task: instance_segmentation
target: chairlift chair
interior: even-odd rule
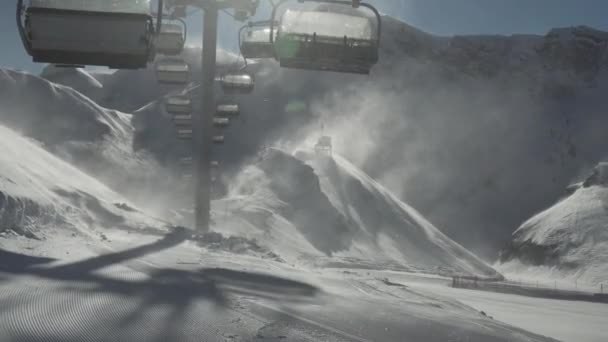
[[[174,124],[178,127],[192,127],[193,125],[193,117],[190,115],[181,114],[173,116],[173,120]]]
[[[160,60],[156,63],[156,72],[158,83],[165,84],[184,85],[190,82],[190,69],[188,64],[184,60],[177,58],[168,58]]]
[[[225,141],[225,137],[221,135],[217,135],[212,137],[212,142],[216,144],[223,144]]]
[[[127,0],[117,6],[105,1],[81,1],[75,2],[40,0],[29,0],[28,7],[24,6],[24,0],[17,0],[17,24],[19,33],[25,49],[35,62],[65,65],[85,65],[104,66],[117,69],[132,69],[145,68],[154,57],[154,38],[161,25],[159,16],[155,25],[148,3],[138,0]],[[161,6],[163,1],[159,0]]]
[[[179,162],[182,166],[192,166],[193,164],[193,158],[191,157],[183,157],[185,158],[181,158]]]
[[[213,168],[219,168],[220,164],[220,162],[218,161],[211,161],[210,166]]]
[[[332,138],[329,136],[323,136],[321,137],[320,137],[316,145],[315,146],[315,151],[317,154],[321,154],[326,153],[324,154],[332,155],[333,153]]]
[[[214,118],[213,119],[213,125],[218,128],[223,128],[228,127],[230,123],[230,119],[225,117],[216,117]]]
[[[182,53],[186,39],[185,32],[185,24],[163,23],[162,27],[159,33],[156,38],[156,45],[155,43],[156,52],[163,55],[168,55],[173,56]]]
[[[287,10],[282,17],[275,38],[271,24],[271,40],[274,44],[275,55],[282,67],[300,69],[328,71],[361,74],[369,74],[372,68],[378,61],[381,32],[381,18],[379,12],[373,6],[361,2],[359,6],[368,8],[376,15],[376,25],[370,17],[343,12],[332,12],[329,7],[322,10]],[[325,0],[305,0],[316,2],[353,6],[357,5],[351,1]]]
[[[221,77],[221,82],[222,88],[225,93],[236,93],[247,94],[251,93],[254,89],[254,80],[252,75],[245,73],[230,73]]]
[[[242,27],[239,33],[240,45],[241,52],[244,57],[248,59],[255,59],[274,58],[274,52],[273,45],[270,41],[270,36],[271,28],[270,21],[265,21],[261,22],[253,22]]]
[[[192,113],[192,101],[189,96],[177,95],[168,97],[165,101],[165,108],[168,113],[173,115],[188,114]]]
[[[185,140],[191,140],[193,137],[193,129],[191,128],[178,128],[177,131],[177,135],[178,139]]]
[[[217,106],[216,115],[219,117],[235,117],[239,115],[240,113],[240,108],[238,104],[221,104]]]

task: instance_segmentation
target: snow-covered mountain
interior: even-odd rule
[[[274,61],[255,65],[256,89],[252,95],[227,98],[218,93],[219,100],[241,103],[242,115],[225,133],[228,143],[216,151],[216,158],[223,160],[224,170],[238,170],[253,153],[277,141],[288,145],[321,130],[334,138],[336,151],[419,210],[449,236],[468,248],[490,257],[509,240],[512,232],[523,220],[554,202],[581,169],[595,163],[605,155],[601,147],[608,139],[601,128],[608,119],[604,114],[606,82],[606,34],[589,28],[579,27],[553,30],[546,35],[436,37],[389,17],[385,17],[385,31],[380,62],[370,77],[280,69]],[[184,149],[173,136],[173,127],[158,98],[180,89],[156,85],[153,67],[146,70],[117,72],[97,79],[103,84],[104,96],[120,96],[99,100],[106,106],[137,111],[133,117],[116,112],[122,117],[134,119],[136,131],[127,126],[126,146],[136,142],[138,148],[149,151],[164,165],[170,164]],[[32,109],[24,94],[40,91],[29,85],[8,92],[4,104],[21,98],[16,108],[31,108],[39,119],[52,108],[38,104]],[[43,92],[67,97],[61,87],[49,87],[47,81]],[[296,112],[288,110],[293,102],[305,103],[304,109]],[[187,60],[196,61],[196,50],[188,49]],[[46,142],[45,133],[28,135]],[[109,185],[112,177],[98,176]],[[99,168],[86,168],[97,176]],[[86,133],[88,137],[106,136],[102,134]],[[113,132],[99,124],[103,132]],[[125,170],[143,170],[128,166]],[[102,109],[101,115],[113,112]],[[192,92],[196,104],[197,90]],[[59,109],[60,114],[73,111]],[[197,63],[192,62],[195,76]],[[37,124],[25,127],[43,127]]]
[[[0,123],[28,137],[41,142],[44,148],[98,179],[123,195],[134,200],[145,200],[153,210],[161,210],[165,201],[181,203],[177,197],[170,201],[163,197],[171,189],[187,188],[186,184],[174,183],[175,174],[160,165],[148,152],[133,152],[135,130],[131,122],[132,116],[126,113],[101,107],[94,101],[73,88],[57,84],[33,75],[6,69],[0,69]],[[75,72],[61,69],[57,70],[50,67],[43,73],[49,77],[52,70],[64,74],[63,82],[73,82],[83,78],[95,84],[84,72]],[[151,189],[147,184],[155,184],[157,188]]]
[[[247,171],[238,176],[230,197],[214,205],[217,231],[240,238],[257,238],[259,244],[282,259],[319,265],[353,265],[369,267],[385,267],[446,274],[461,273],[495,276],[495,271],[439,231],[414,210],[406,205],[344,159],[317,159],[305,153],[299,153],[312,167],[287,154],[274,150],[256,166],[247,167]],[[162,101],[155,102],[136,113],[134,120],[131,115],[101,107],[89,98],[72,89],[31,75],[5,70],[1,79],[9,91],[2,100],[7,105],[0,116],[3,123],[42,143],[33,153],[31,143],[22,153],[32,160],[39,160],[40,169],[48,160],[37,155],[50,152],[85,171],[157,215],[167,217],[172,210],[189,209],[193,195],[187,183],[173,176],[148,156],[134,151],[135,134],[142,125],[157,145],[179,144],[171,134],[172,123],[168,117],[156,131],[146,130],[146,115],[159,113],[148,109],[162,107]],[[47,194],[42,198],[32,198],[25,195],[42,191],[22,186],[25,180],[14,180],[10,168],[5,173],[15,184],[5,189],[7,196],[31,200],[35,207],[57,209],[50,203],[59,201],[52,185],[52,172],[45,173],[44,184]],[[260,221],[254,208],[266,207],[271,216],[285,224],[268,236],[255,236],[274,221]],[[237,226],[250,229],[232,231],[224,227],[222,204],[237,205],[235,219],[241,220]],[[75,192],[61,187],[79,188],[81,183],[69,184],[70,175],[56,185],[62,195]],[[103,200],[113,204],[105,193],[97,194],[85,187],[80,191],[96,202]],[[15,139],[14,148],[24,144],[7,128],[3,136],[7,144]],[[12,207],[6,210],[6,219],[22,215],[24,210]],[[74,214],[80,220],[87,221],[86,205],[81,214]],[[262,170],[261,178],[251,178],[251,170]],[[24,216],[31,220],[41,219],[32,212]],[[15,153],[3,161],[11,168],[10,161],[19,153]],[[78,135],[87,127],[96,127],[87,134]],[[268,198],[258,198],[259,193],[271,192]],[[21,93],[35,97],[28,102]],[[290,237],[283,229],[298,233]],[[277,183],[278,178],[293,184]],[[277,206],[273,198],[286,204]],[[302,247],[294,254],[293,245]],[[180,152],[174,151],[173,161]],[[164,181],[157,177],[166,174]],[[78,203],[89,203],[77,198]],[[22,188],[23,193],[17,192],[16,188]]]
[[[444,274],[466,273],[487,276],[499,276],[494,270],[474,255],[443,234],[414,209],[401,201],[386,189],[340,156],[331,157],[298,150],[295,156],[277,149],[268,149],[253,165],[246,168],[233,183],[228,197],[214,204],[214,219],[217,232],[234,234],[256,240],[259,244],[290,263],[301,263],[324,267],[358,267],[378,269],[393,269]]]
[[[526,273],[560,279],[574,279],[591,284],[604,283],[608,281],[608,163],[601,163],[587,180],[569,188],[573,192],[550,208],[534,216],[527,221],[514,233],[512,243],[503,251],[500,269],[506,272],[516,274]]]
[[[258,150],[277,141],[298,143],[312,132],[323,130],[334,138],[337,151],[423,213],[449,236],[471,249],[492,259],[523,220],[554,202],[579,171],[605,157],[602,148],[608,139],[600,127],[608,123],[604,111],[608,87],[606,47],[608,43],[605,33],[586,27],[559,28],[542,35],[438,37],[421,31],[389,16],[385,16],[380,61],[369,77],[342,74],[280,69],[275,61],[260,62],[255,66],[256,88],[251,96],[227,97],[218,91],[218,100],[239,102],[243,116],[226,132],[227,142],[218,154],[228,169],[235,170]],[[104,106],[137,112],[139,143],[161,160],[168,160],[176,150],[171,141],[159,141],[148,137],[172,135],[167,115],[156,101],[165,94],[180,90],[156,85],[153,68],[137,71],[122,71],[103,78],[104,92],[112,97],[101,102]],[[288,110],[293,102],[305,103],[304,110],[296,112]],[[197,58],[186,58],[192,61],[195,81]],[[196,103],[199,91],[193,91]]]
[[[98,80],[85,70],[80,68],[74,68],[60,67],[50,64],[45,67],[41,72],[40,77],[54,83],[70,87],[91,99],[98,102],[103,93],[103,85]]]

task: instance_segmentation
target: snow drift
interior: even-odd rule
[[[276,149],[270,149],[253,165],[245,169],[237,178],[227,199],[214,203],[215,231],[236,234],[254,239],[287,261],[326,267],[362,267],[395,269],[446,274],[462,273],[489,276],[498,276],[496,272],[471,253],[444,235],[415,210],[399,200],[395,196],[344,159],[337,157],[333,158],[300,151],[295,157]]]
[[[602,163],[587,180],[570,188],[574,192],[553,206],[529,219],[514,233],[512,243],[503,251],[500,269],[513,274],[524,272],[532,273],[537,276],[547,276],[558,279],[569,278],[592,284],[608,282],[608,179],[607,174],[608,164]]]

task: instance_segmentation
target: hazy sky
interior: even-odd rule
[[[554,27],[578,25],[584,24],[608,31],[608,0],[602,0],[368,0],[384,12],[399,17],[410,24],[432,33],[443,35],[477,33],[497,33],[501,34],[518,33],[535,33],[542,34]],[[0,0],[0,41],[3,45],[0,54],[0,66],[31,70],[39,70],[24,53],[15,30],[15,0]],[[236,26],[224,18],[221,39],[222,46],[230,48],[236,46]],[[191,33],[194,38],[201,32],[194,28]],[[192,27],[198,26],[199,20],[192,20]]]

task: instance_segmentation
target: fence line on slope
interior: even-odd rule
[[[572,283],[559,282],[555,280],[551,282],[529,282],[518,280],[503,280],[492,278],[487,278],[468,276],[454,276],[452,279],[452,287],[456,288],[471,289],[516,294],[528,296],[560,299],[569,300],[578,300],[608,303],[608,284],[588,284],[576,281]]]

